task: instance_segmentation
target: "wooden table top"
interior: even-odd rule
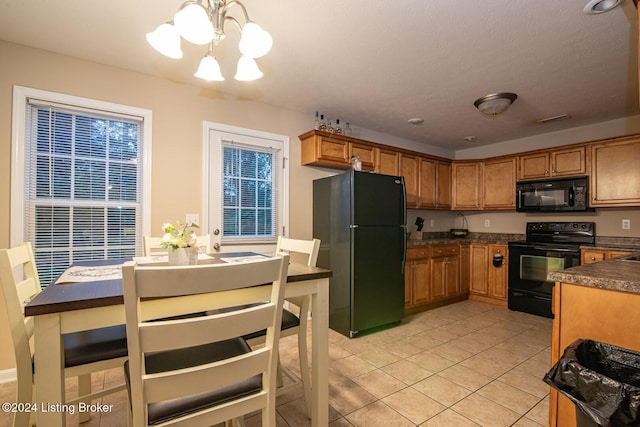
[[[30,316],[55,313],[75,310],[124,304],[121,279],[108,280],[66,284],[55,284],[55,280],[25,306],[25,315]],[[290,263],[288,271],[287,283],[326,278],[330,278],[333,273],[329,270],[317,267],[311,267],[304,264]],[[115,259],[113,260],[103,260],[79,262],[73,265],[94,266],[121,264],[131,259]],[[244,252],[245,253],[227,253],[211,255],[214,259],[205,261],[199,263],[224,263],[220,258],[226,257],[255,255],[257,254]]]

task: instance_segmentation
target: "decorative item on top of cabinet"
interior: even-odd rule
[[[451,165],[450,163],[424,157],[419,157],[419,172],[418,203],[419,207],[423,208],[444,209],[451,209]]]
[[[635,135],[631,137],[625,137],[594,144],[591,146],[592,168],[590,187],[591,198],[590,207],[619,206],[640,206],[640,135]]]
[[[517,161],[516,157],[508,157],[489,160],[484,160],[483,199],[483,209],[508,209],[515,210],[516,206],[516,196],[515,192],[516,184],[516,169]]]
[[[482,209],[482,201],[483,163],[478,161],[457,161],[452,163],[452,209],[457,210],[478,210]]]
[[[588,153],[585,146],[577,147],[543,150],[525,154],[519,156],[518,181],[537,179],[549,177],[576,176],[584,175],[588,173],[588,163],[587,159]]]

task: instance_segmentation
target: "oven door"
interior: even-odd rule
[[[580,253],[579,248],[572,246],[519,243],[509,243],[509,280],[508,307],[513,310],[522,311],[547,317],[553,317],[551,310],[551,303],[554,281],[547,281],[547,272],[556,271],[579,265],[580,261]]]

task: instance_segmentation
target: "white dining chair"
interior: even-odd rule
[[[258,410],[262,411],[262,426],[275,427],[277,357],[284,289],[287,278],[288,256],[243,263],[204,264],[192,266],[169,267],[146,265],[141,267],[130,261],[123,266],[123,285],[130,360],[124,365],[131,402],[130,422],[136,427],[152,425],[213,425],[230,420],[241,420],[244,415]],[[265,345],[253,350],[242,337],[257,330],[266,330]],[[212,314],[200,315],[207,308],[221,310]]]
[[[0,287],[8,319],[16,365],[17,387],[16,402],[25,404],[34,402],[34,374],[39,367],[33,365],[34,350],[31,342],[34,330],[33,318],[24,316],[24,305],[41,291],[35,260],[31,244],[27,242],[13,248],[0,250]],[[89,404],[91,400],[125,389],[124,383],[91,394],[91,373],[119,367],[125,362],[127,354],[126,331],[124,325],[68,334],[64,335],[65,367],[64,371],[65,377],[78,377],[78,398],[66,401],[67,405],[82,402]],[[30,416],[33,412],[19,411],[14,414],[13,426],[30,426]],[[80,422],[89,421],[90,412],[84,412],[80,414]]]
[[[307,409],[310,414],[311,378],[309,367],[307,330],[310,311],[311,297],[291,298],[286,300],[298,307],[298,315],[289,309],[283,309],[283,318],[281,326],[281,337],[298,335],[298,346],[300,377],[281,363],[279,362],[278,395],[287,393],[298,386],[303,388]],[[275,255],[289,255],[293,257],[300,255],[299,261],[311,266],[316,266],[321,241],[319,239],[307,240],[294,239],[278,236]],[[264,340],[264,334],[254,334],[246,338],[251,345],[261,344]],[[291,382],[285,386],[281,375],[286,375]]]
[[[161,237],[154,237],[145,235],[143,238],[143,242],[144,256],[151,256],[155,253],[163,252],[167,252],[167,249],[161,247]],[[208,233],[207,235],[196,236],[197,241],[197,245],[201,252],[206,254],[211,253],[211,237]]]

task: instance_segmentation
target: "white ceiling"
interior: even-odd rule
[[[315,111],[323,112],[328,119],[351,123],[353,129],[364,128],[451,150],[462,149],[639,114],[637,60],[637,14],[632,0],[607,13],[589,16],[581,12],[588,0],[400,0],[395,2],[363,0],[243,0],[251,19],[271,33],[275,44],[268,55],[257,60],[265,76],[255,82],[237,82],[232,78],[239,55],[237,48],[238,33],[232,25],[227,25],[228,38],[214,50],[227,80],[223,82],[204,82],[192,76],[207,48],[183,42],[184,58],[176,61],[162,56],[148,45],[144,36],[159,24],[171,20],[183,0],[118,0],[98,1],[76,0],[0,0],[0,39],[197,86],[223,91],[234,96],[308,113],[310,129]],[[518,98],[506,113],[494,119],[484,118],[473,106],[474,100],[486,94],[505,91],[518,93]],[[572,119],[548,124],[538,124],[535,120],[567,113]],[[425,118],[422,126],[407,125],[408,118]],[[478,137],[475,143],[464,141],[464,136]]]

